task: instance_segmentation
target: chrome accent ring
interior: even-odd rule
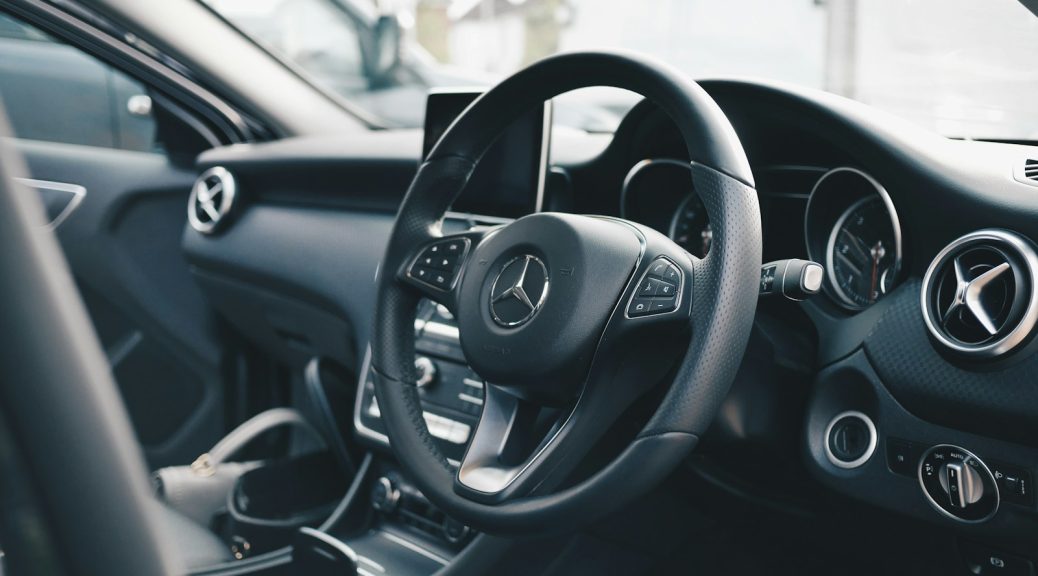
[[[985,522],[995,516],[1001,506],[1001,493],[997,481],[991,483],[995,492],[995,505],[991,512],[982,518],[972,520],[959,517],[942,508],[930,495],[923,480],[923,465],[928,456],[937,449],[950,448],[963,453],[977,461],[987,476],[993,480],[994,476],[984,461],[968,450],[952,444],[938,444],[925,451],[920,457],[917,466],[917,478],[920,488],[928,503],[943,516],[952,520],[968,524],[977,524]]]
[[[1028,240],[1017,234],[1006,230],[994,229],[984,229],[967,234],[955,240],[939,252],[929,266],[924,276],[920,298],[924,322],[931,336],[941,344],[956,353],[987,359],[995,358],[1014,350],[1028,338],[1038,323],[1038,256]],[[1024,312],[1016,326],[1007,334],[992,342],[978,345],[970,345],[955,341],[949,337],[939,328],[934,320],[937,316],[931,305],[935,279],[937,271],[953,260],[954,255],[972,244],[983,244],[985,241],[1005,245],[1015,250],[1025,265],[1031,292]]]
[[[837,222],[833,227],[827,240],[824,257],[820,258],[811,252],[811,242],[808,236],[811,210],[817,192],[824,181],[833,175],[845,172],[857,175],[865,180],[874,190],[883,203],[892,225],[895,241],[895,262],[893,267],[895,278],[901,271],[903,252],[902,232],[899,217],[889,193],[875,178],[863,171],[855,168],[845,166],[831,169],[818,178],[810,193],[804,215],[804,240],[810,259],[816,262],[825,262],[826,276],[829,286],[841,306],[854,311],[864,310],[868,306],[861,306],[853,302],[841,289],[835,279],[832,262],[832,253],[837,233],[848,215],[861,204],[872,197],[867,196],[854,202],[842,212]]]
[[[878,443],[878,436],[877,429],[870,417],[859,411],[850,410],[840,413],[833,417],[826,427],[823,438],[823,445],[825,454],[830,463],[839,468],[848,470],[857,468],[863,465],[871,458],[875,451]],[[856,418],[864,422],[869,433],[869,441],[865,452],[858,458],[852,461],[843,461],[836,457],[829,445],[829,438],[836,423],[842,419],[848,417]]]
[[[195,182],[191,191],[188,204],[188,219],[192,228],[203,234],[212,234],[224,222],[231,211],[237,194],[237,183],[233,175],[223,167],[217,166],[204,171]],[[204,221],[198,214],[199,209],[205,211],[208,219]],[[216,178],[219,182],[211,187],[206,182],[212,178]],[[213,196],[219,194],[219,201],[214,201]]]

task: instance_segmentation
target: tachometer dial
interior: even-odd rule
[[[898,256],[898,235],[883,199],[876,196],[871,196],[854,203],[839,218],[829,238],[827,254],[827,264],[834,295],[849,307],[860,309],[871,305],[888,293],[894,286],[900,264]]]
[[[704,258],[708,252],[712,242],[713,234],[706,210],[701,201],[695,193],[690,193],[681,203],[676,210],[672,218],[669,232],[670,238],[690,253],[700,258]]]

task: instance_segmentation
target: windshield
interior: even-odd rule
[[[1038,140],[1038,19],[1016,0],[568,0],[401,0],[376,4],[371,0],[203,0],[221,15],[316,84],[340,96],[386,127],[421,127],[426,93],[433,87],[485,86],[538,59],[560,51],[597,48],[634,50],[658,57],[696,78],[746,77],[787,82],[840,94],[893,113],[950,137]],[[556,102],[555,122],[588,131],[612,131],[636,97],[619,91],[595,90],[576,93]]]

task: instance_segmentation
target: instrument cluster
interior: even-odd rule
[[[807,167],[788,167],[781,170],[787,176],[794,175],[802,190],[764,191],[765,182],[775,182],[776,178],[759,178],[758,187],[766,219],[765,204],[777,197],[800,202],[806,254],[788,254],[781,257],[799,257],[803,255],[825,267],[826,273],[824,288],[831,301],[846,311],[853,313],[865,309],[881,299],[897,286],[902,274],[902,235],[897,212],[886,189],[871,175],[856,168],[843,166],[830,169]],[[654,228],[664,233],[694,256],[704,258],[708,255],[713,238],[713,232],[707,211],[693,188],[691,165],[686,159],[654,158],[640,161],[627,173],[621,194],[621,216]],[[786,242],[791,235],[800,235],[797,218],[765,226],[766,243]]]

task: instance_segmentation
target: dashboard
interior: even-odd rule
[[[1038,523],[1038,506],[1031,486],[1038,471],[1038,369],[1034,334],[1038,322],[1038,175],[1038,150],[1025,145],[951,140],[934,135],[864,106],[826,94],[754,82],[712,81],[701,83],[731,119],[752,164],[761,208],[764,260],[811,259],[826,268],[822,293],[804,302],[761,301],[744,366],[703,450],[760,460],[760,469],[794,460],[814,482],[861,503],[934,523],[982,547],[987,541],[1026,557],[1034,548],[1028,530]],[[212,150],[199,157],[199,172],[220,166],[237,178],[239,204],[217,234],[186,229],[182,244],[198,281],[231,324],[273,355],[298,365],[317,355],[351,367],[359,377],[353,410],[358,434],[378,449],[386,447],[365,364],[378,266],[398,205],[417,166],[422,136],[416,132],[385,132],[347,139],[296,140]],[[660,230],[696,257],[708,259],[715,230],[691,183],[687,151],[673,123],[649,102],[632,108],[614,135],[555,134],[543,202],[544,210],[620,216]],[[480,381],[459,355],[450,319],[428,306],[416,331],[423,357],[438,380],[427,385],[427,423],[453,455],[460,454],[480,411]],[[446,224],[461,229],[496,221],[469,214],[453,214]]]

